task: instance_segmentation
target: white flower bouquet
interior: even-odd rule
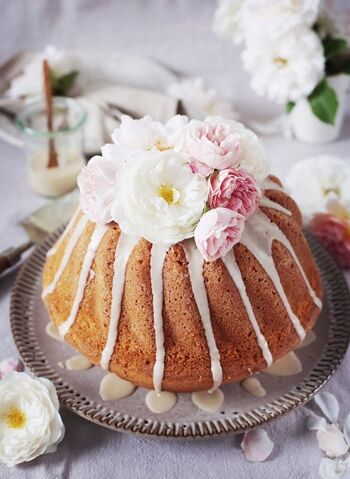
[[[214,19],[214,30],[221,35],[229,36],[236,43],[243,43],[242,59],[244,66],[251,76],[251,87],[259,95],[286,106],[293,132],[297,138],[306,141],[327,141],[335,139],[339,132],[343,115],[343,105],[348,79],[345,75],[350,74],[350,51],[347,40],[343,37],[341,26],[333,21],[329,14],[322,6],[320,0],[279,0],[221,0]]]

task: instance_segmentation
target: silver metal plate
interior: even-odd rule
[[[286,377],[274,377],[260,374],[259,378],[267,392],[266,398],[257,398],[244,391],[239,384],[224,385],[225,400],[221,411],[212,414],[201,411],[192,403],[190,394],[179,394],[176,406],[166,413],[159,415],[151,413],[146,407],[144,398],[147,391],[139,387],[130,397],[117,401],[102,401],[98,393],[100,380],[105,373],[97,367],[84,371],[70,371],[60,368],[57,363],[73,355],[73,351],[67,344],[50,338],[44,331],[49,318],[41,299],[41,276],[46,253],[60,234],[61,229],[46,239],[32,254],[19,272],[12,294],[11,309],[11,325],[14,339],[20,354],[27,367],[35,374],[50,379],[55,385],[61,404],[82,417],[102,426],[118,431],[137,433],[160,437],[182,438],[213,437],[242,432],[265,423],[286,413],[307,402],[332,375],[345,355],[350,338],[350,298],[348,288],[341,272],[323,248],[310,235],[308,238],[314,257],[321,271],[325,290],[324,306],[315,328],[317,340],[305,348],[299,349],[297,353],[303,364],[303,371],[297,375]]]

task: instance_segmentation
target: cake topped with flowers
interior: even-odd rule
[[[292,199],[287,195],[278,179],[268,175],[267,155],[257,136],[238,122],[212,116],[200,121],[177,115],[164,124],[147,116],[137,121],[124,115],[120,127],[112,133],[112,142],[102,147],[102,154],[91,159],[79,175],[80,206],[60,238],[48,254],[43,277],[43,298],[50,314],[62,337],[96,364],[135,384],[157,390],[182,391],[215,390],[222,384],[239,380],[265,368],[297,346],[314,324],[321,309],[322,287],[320,276],[302,232],[300,211]]]
[[[142,237],[155,245],[171,245],[194,236],[198,249],[207,261],[212,261],[226,253],[239,241],[246,221],[258,206],[261,196],[260,185],[267,172],[267,159],[261,144],[253,133],[237,122],[209,116],[205,121],[188,120],[185,116],[177,115],[164,125],[147,116],[140,120],[123,117],[120,128],[112,134],[113,144],[107,144],[102,149],[102,156],[93,157],[83,170],[78,181],[81,193],[80,202],[82,210],[92,221],[102,223],[117,222],[123,233]]]

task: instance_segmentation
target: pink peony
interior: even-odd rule
[[[224,207],[236,211],[241,214],[246,218],[253,214],[257,207],[261,196],[261,190],[253,177],[243,170],[226,169],[213,174],[209,180],[209,187],[208,200],[210,208]]]
[[[220,207],[209,211],[202,216],[195,230],[194,235],[195,241],[198,249],[206,261],[214,261],[228,252],[240,239],[244,228],[245,220],[244,216],[237,212],[227,208]]]
[[[237,166],[239,164],[241,153],[240,138],[240,134],[232,130],[231,125],[219,122],[215,123],[193,120],[189,123],[184,140],[184,146],[185,152],[191,157],[191,164],[192,171],[208,176],[215,169],[220,170]]]
[[[341,267],[345,269],[350,267],[350,221],[343,220],[332,215],[323,213],[319,213],[314,216],[310,223],[310,227],[312,232],[329,251]]]
[[[80,191],[80,203],[82,211],[88,216],[92,222],[107,223],[112,220],[111,213],[111,209],[112,203],[115,198],[115,190],[116,176],[121,164],[116,160],[107,159],[100,156],[94,156],[82,170],[78,177],[78,184]]]
[[[1,361],[0,362],[0,380],[4,378],[8,373],[15,371],[20,372],[24,370],[24,366],[21,360],[13,358],[8,358]]]

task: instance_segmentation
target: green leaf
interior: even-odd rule
[[[347,41],[344,39],[340,38],[336,38],[326,37],[323,41],[324,52],[326,59],[328,59],[333,56],[341,52],[347,48]]]
[[[329,76],[335,75],[343,73],[348,74],[350,74],[350,51],[347,51],[347,52],[337,55],[327,60],[326,65],[326,74]]]
[[[73,85],[79,73],[78,71],[72,71],[67,74],[60,77],[55,77],[55,74],[53,74],[53,83],[52,81],[53,94],[59,96],[66,96]]]
[[[338,101],[337,96],[334,90],[329,84],[326,79],[323,79],[315,88],[312,93],[308,96],[308,100],[311,108],[315,116],[319,118],[322,121],[329,124],[335,124],[335,119],[339,104]]]
[[[295,105],[295,102],[291,101],[288,101],[286,105],[286,112],[289,113],[292,111]]]

